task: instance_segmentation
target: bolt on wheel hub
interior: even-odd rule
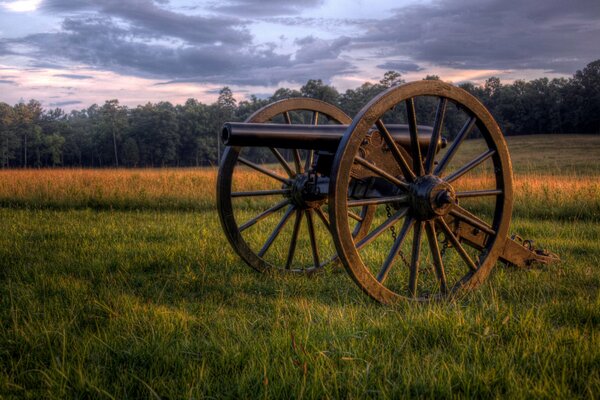
[[[410,204],[412,212],[415,218],[424,221],[448,214],[452,205],[457,202],[456,193],[450,184],[435,176],[430,175],[420,177],[411,185],[409,193],[410,195]]]
[[[308,174],[304,173],[295,176],[292,183],[290,184],[289,189],[291,189],[290,198],[293,204],[298,208],[303,210],[315,208],[319,206],[325,202],[326,196],[314,192],[309,182]]]

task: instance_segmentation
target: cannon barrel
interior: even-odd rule
[[[221,135],[222,142],[228,146],[259,146],[283,148],[299,148],[335,152],[349,125],[320,125],[243,123],[229,122],[224,124]],[[386,124],[387,128],[397,144],[405,148],[410,148],[410,136],[408,124]],[[420,125],[418,126],[420,151],[426,151],[429,145],[433,127]],[[446,139],[440,139],[438,146],[442,149],[446,144]]]

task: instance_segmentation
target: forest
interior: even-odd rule
[[[45,110],[39,101],[33,100],[12,105],[0,101],[0,168],[82,167],[177,167],[212,165],[217,163],[219,150],[218,134],[223,123],[227,121],[243,121],[253,112],[271,102],[291,97],[312,97],[337,105],[352,117],[379,92],[404,82],[400,73],[389,70],[378,83],[365,83],[359,87],[342,92],[318,79],[310,80],[298,90],[285,88],[277,89],[270,98],[262,99],[253,95],[247,100],[237,102],[229,87],[222,88],[217,101],[212,104],[204,104],[191,98],[181,105],[174,105],[169,102],[149,103],[132,108],[120,104],[117,99],[109,100],[102,105],[95,104],[85,109],[66,112],[60,108]],[[569,78],[541,78],[529,81],[519,80],[506,84],[496,77],[491,77],[481,86],[466,82],[459,85],[482,101],[492,113],[506,135],[569,133],[600,134],[600,60],[595,60]],[[438,75],[430,75],[423,79],[439,79]],[[446,133],[451,138],[452,132]]]

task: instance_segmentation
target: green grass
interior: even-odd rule
[[[221,231],[216,211],[205,207],[187,211],[168,207],[108,210],[104,207],[48,207],[42,202],[0,207],[0,398],[392,398],[407,397],[598,398],[600,391],[600,219],[597,212],[572,213],[578,206],[577,196],[559,196],[560,212],[548,210],[543,190],[530,190],[532,212],[517,208],[511,230],[534,239],[562,256],[562,264],[522,270],[499,266],[481,288],[453,301],[385,307],[374,303],[358,289],[344,272],[334,268],[313,277],[254,274],[230,249]],[[561,174],[551,171],[558,178],[578,176],[591,182],[595,175],[584,176],[581,165]],[[581,199],[585,204],[598,205],[597,199]],[[599,170],[597,157],[589,170]],[[526,171],[538,171],[534,164]]]

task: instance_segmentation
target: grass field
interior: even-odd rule
[[[498,267],[482,288],[452,301],[383,307],[362,294],[343,271],[333,268],[313,277],[257,274],[248,268],[231,250],[221,230],[214,204],[215,170],[76,170],[0,171],[0,398],[362,398],[437,397],[600,398],[600,136],[534,136],[507,138],[515,167],[516,199],[512,231],[537,241],[561,256],[561,264],[523,270]],[[474,176],[468,185],[477,186],[486,176]]]

